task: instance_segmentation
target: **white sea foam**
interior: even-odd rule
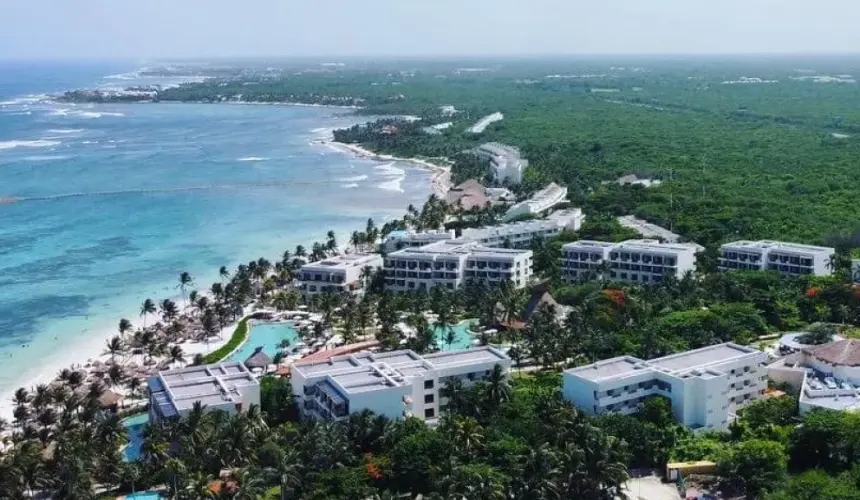
[[[69,113],[75,116],[79,116],[83,118],[96,119],[104,117],[119,117],[126,116],[122,113],[112,112],[101,112],[81,111],[77,111],[79,112]]]
[[[100,142],[98,141],[93,141],[85,140],[87,141],[82,141],[82,144],[97,144]]]
[[[105,79],[128,80],[132,80],[137,79],[141,76],[139,71],[134,71],[132,72],[110,75],[104,77]]]
[[[47,140],[13,140],[11,141],[0,141],[0,150],[11,149],[21,147],[39,148],[44,147],[51,147],[61,144],[61,141]]]
[[[380,175],[393,176],[404,176],[406,172],[404,169],[400,168],[394,166],[394,161],[386,164],[376,166],[375,169],[379,171]]]
[[[339,179],[340,181],[347,182],[354,182],[363,181],[367,179],[368,179],[368,175],[359,175],[357,176],[347,177]]]
[[[257,157],[251,156],[249,157],[245,157],[239,158],[235,161],[242,162],[254,162],[267,161],[268,159],[269,158],[261,157]]]
[[[48,133],[61,134],[71,134],[80,133],[84,131],[84,129],[51,129],[47,130]]]
[[[350,183],[348,184],[342,184],[342,187],[345,188],[357,188],[359,184],[355,183]]]
[[[400,192],[404,192],[402,185],[404,177],[400,177],[395,179],[394,179],[379,184],[377,187],[384,190]]]
[[[0,105],[6,106],[10,105],[31,104],[40,102],[50,99],[46,94],[38,94],[36,95],[32,95],[24,96],[16,98],[10,100],[0,101]]]
[[[70,156],[62,155],[34,155],[28,156],[23,158],[24,161],[34,162],[51,161],[62,160],[70,158]]]

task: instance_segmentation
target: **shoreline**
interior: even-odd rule
[[[351,154],[357,157],[382,162],[389,162],[394,161],[410,163],[426,170],[430,170],[434,174],[431,178],[431,191],[438,197],[444,199],[446,194],[453,187],[451,183],[451,167],[420,158],[409,158],[399,157],[392,155],[376,153],[358,144],[351,144],[334,141],[333,138],[328,140],[320,139],[313,142],[316,144],[325,145],[335,150],[345,154]]]
[[[11,422],[14,408],[12,397],[17,389],[23,387],[30,391],[39,384],[50,384],[60,371],[66,368],[80,369],[96,360],[106,362],[111,356],[103,353],[107,342],[118,333],[114,327],[108,326],[114,321],[118,321],[122,315],[112,320],[105,319],[105,325],[96,327],[83,338],[69,346],[67,350],[57,352],[37,360],[40,364],[37,374],[27,377],[24,381],[13,384],[6,390],[0,391],[0,418]],[[451,187],[450,178],[450,167],[423,158],[403,158],[390,155],[375,153],[359,145],[335,142],[332,137],[328,139],[316,139],[311,144],[326,146],[340,153],[381,162],[400,161],[432,172],[430,191],[442,199]],[[207,355],[228,343],[241,318],[227,325],[220,331],[220,338],[208,343],[187,341],[177,344],[182,348],[188,364],[196,354]],[[142,325],[142,318],[133,313],[129,318],[136,318],[133,324],[134,329]],[[296,105],[312,107],[335,107],[326,105],[275,103],[282,105]],[[157,316],[147,315],[147,324],[157,321]],[[242,348],[251,339],[249,335],[234,351]],[[116,392],[125,393],[125,387],[113,388]],[[180,297],[167,297],[177,302]],[[241,317],[246,317],[247,309]]]
[[[97,360],[103,363],[110,359],[110,355],[104,353],[106,343],[112,338],[119,335],[117,331],[99,327],[89,334],[86,339],[69,346],[71,352],[61,351],[51,355],[48,360],[44,359],[39,360],[40,364],[39,373],[29,378],[26,382],[17,384],[0,393],[0,418],[10,422],[14,419],[12,413],[14,409],[12,398],[16,390],[22,387],[31,392],[38,384],[51,384],[61,370],[68,368],[74,369],[80,369]],[[226,324],[220,332],[220,337],[209,343],[187,341],[173,345],[179,345],[182,349],[188,365],[196,354],[206,354],[213,351],[226,344],[241,318],[235,322]],[[146,316],[147,323],[150,324],[160,319],[157,312]],[[115,387],[110,390],[123,394],[127,392],[124,387]],[[139,316],[138,320],[132,323],[134,329],[141,327]]]

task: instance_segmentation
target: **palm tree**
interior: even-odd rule
[[[141,308],[140,315],[142,317],[144,322],[143,326],[146,327],[146,317],[147,315],[155,313],[157,309],[155,303],[151,299],[147,298],[143,303]]]
[[[276,465],[268,470],[269,475],[276,477],[281,489],[280,496],[281,500],[285,500],[292,497],[292,493],[302,484],[302,470],[301,459],[298,452],[294,448],[290,448],[281,458]]]
[[[328,252],[335,253],[337,249],[337,245],[336,238],[335,234],[333,230],[329,230],[327,233],[327,240],[325,245]]]
[[[39,411],[51,405],[54,400],[53,394],[48,385],[40,384],[35,387],[31,403],[34,409]]]
[[[127,319],[123,318],[124,319],[121,319],[118,326],[118,330],[121,336],[124,335],[133,328],[133,326],[131,322]]]
[[[183,365],[185,364],[185,356],[181,346],[177,345],[173,345],[170,349],[168,354],[168,358],[171,363],[179,363]]]
[[[115,358],[117,354],[122,354],[125,350],[125,346],[122,340],[119,336],[115,336],[107,341],[106,348],[104,352],[106,354],[110,354],[111,360],[115,362]]]
[[[469,456],[483,445],[484,436],[483,429],[474,418],[450,414],[446,423],[453,443],[456,449],[464,453]]]
[[[181,290],[185,307],[187,310],[187,298],[186,293],[187,287],[193,284],[193,280],[191,276],[188,272],[182,272],[179,277],[178,282],[177,288]]]
[[[169,299],[165,299],[161,301],[160,306],[162,317],[164,321],[169,322],[177,316],[179,312],[177,307],[175,303]]]
[[[13,403],[18,406],[26,404],[29,400],[29,393],[26,388],[21,387],[16,390],[13,396]]]
[[[294,256],[298,258],[303,258],[307,256],[307,252],[304,246],[302,245],[297,245],[294,252],[293,253]]]
[[[117,387],[123,384],[126,379],[126,374],[122,367],[118,365],[111,365],[107,372],[107,382],[110,387]]]
[[[140,396],[139,392],[143,384],[142,380],[137,377],[129,377],[126,382],[126,386],[130,398],[135,399]]]
[[[219,270],[219,275],[222,281],[229,279],[230,275],[230,271],[229,273],[227,266],[221,266]]]
[[[511,391],[507,377],[500,365],[495,364],[487,380],[487,384],[486,395],[492,405],[496,407],[502,403],[506,402],[510,399]]]

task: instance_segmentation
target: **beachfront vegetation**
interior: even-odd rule
[[[141,461],[125,465],[116,455],[125,433],[112,416],[103,418],[98,401],[107,386],[123,387],[140,396],[142,378],[113,364],[100,381],[87,381],[85,372],[60,373],[58,389],[45,386],[18,391],[10,447],[0,458],[0,497],[19,498],[32,490],[47,489],[60,498],[89,498],[93,493],[158,487],[176,498],[205,498],[214,484],[223,498],[527,498],[615,498],[631,467],[661,468],[669,460],[713,460],[718,464],[724,491],[772,500],[795,498],[856,499],[859,479],[857,415],[817,412],[799,418],[795,395],[752,403],[727,432],[695,434],[676,424],[664,400],[648,401],[636,415],[587,417],[560,400],[556,370],[622,354],[648,358],[725,341],[754,344],[762,335],[814,325],[810,335],[822,343],[836,330],[860,326],[860,290],[848,280],[848,259],[860,210],[854,200],[853,162],[859,151],[860,113],[851,106],[857,90],[841,83],[796,80],[795,65],[704,64],[695,69],[663,63],[641,70],[559,62],[522,62],[493,64],[486,72],[456,72],[456,65],[428,62],[422,71],[402,72],[376,66],[249,81],[211,81],[162,91],[161,100],[286,102],[362,105],[367,115],[411,114],[423,120],[387,118],[335,132],[335,140],[360,144],[381,153],[451,160],[456,183],[473,177],[488,182],[486,162],[468,151],[486,141],[518,145],[530,162],[524,183],[512,189],[522,196],[551,181],[567,185],[573,205],[584,207],[589,219],[579,231],[532,243],[536,275],[560,304],[526,314],[527,293],[507,286],[494,289],[472,284],[456,291],[392,294],[383,292],[384,276],[369,269],[360,277],[368,291],[362,298],[321,293],[305,305],[322,318],[307,335],[320,340],[336,332],[346,342],[375,339],[382,349],[409,348],[424,353],[453,345],[455,323],[470,317],[496,333],[481,332],[480,341],[509,344],[514,364],[539,373],[514,376],[511,384],[497,376],[473,387],[446,387],[450,403],[439,427],[431,430],[415,419],[392,423],[362,412],[343,424],[297,422],[289,384],[273,377],[262,380],[262,407],[236,417],[197,411],[187,420],[148,427]],[[183,309],[168,299],[141,305],[142,329],[123,321],[104,351],[114,360],[137,360],[149,367],[157,357],[174,366],[188,362],[175,341],[187,337],[206,342],[254,305],[292,311],[303,301],[292,285],[295,273],[306,260],[318,260],[339,251],[339,240],[330,232],[324,241],[286,251],[276,263],[258,258],[230,272],[224,267],[206,295],[190,289],[194,280],[184,272],[179,280]],[[710,247],[699,260],[699,273],[647,287],[596,281],[573,285],[562,282],[558,266],[562,242],[583,238],[615,241],[635,236],[616,222],[615,216],[631,213],[672,228],[686,238]],[[769,272],[714,273],[715,244],[738,238],[769,238],[838,245],[833,278],[784,278]],[[340,243],[371,251],[380,237],[399,229],[461,228],[499,221],[500,208],[456,209],[433,197],[422,207],[408,207],[405,217],[378,226],[372,221]],[[195,362],[220,360],[248,335],[244,319],[224,348]],[[657,187],[621,186],[612,181],[627,173],[664,181]],[[464,131],[481,117],[499,110],[505,117],[479,135]],[[751,71],[780,83],[723,84]],[[429,134],[425,126],[451,121],[451,127]]]
[[[201,361],[201,364],[207,364],[219,362],[224,359],[246,341],[249,329],[247,318],[242,318],[236,327],[229,341],[221,347],[204,356]]]

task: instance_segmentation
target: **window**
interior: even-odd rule
[[[425,410],[425,418],[429,419],[431,418],[435,418],[435,411],[433,408],[429,408]]]
[[[434,388],[434,381],[432,380],[425,380],[424,383],[424,388],[425,390]]]
[[[435,402],[434,394],[427,394],[424,396],[424,400],[425,404],[431,404]]]

